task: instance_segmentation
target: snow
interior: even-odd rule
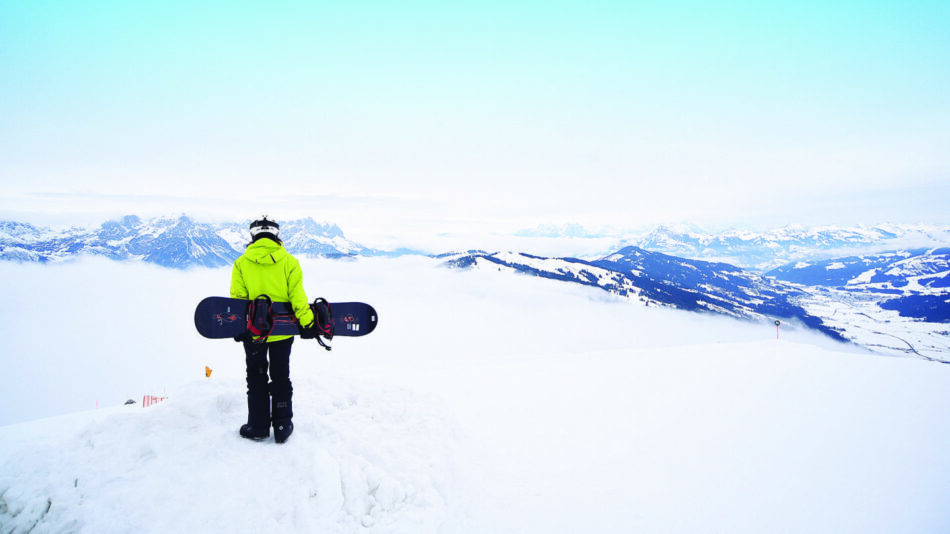
[[[335,338],[332,353],[298,339],[293,354],[295,433],[286,444],[245,441],[236,434],[246,415],[242,350],[230,340],[206,341],[193,332],[191,310],[202,296],[227,292],[229,268],[182,271],[92,258],[62,266],[0,264],[10,311],[1,318],[9,335],[0,358],[8,377],[0,396],[0,532],[172,532],[176,531],[445,533],[664,532],[947,532],[950,524],[945,504],[950,494],[950,426],[950,367],[917,359],[873,355],[783,324],[777,341],[774,327],[629,303],[591,288],[489,269],[449,270],[428,258],[301,260],[309,296],[372,301],[381,315],[378,329],[363,339]],[[148,393],[169,398],[149,408],[121,403]],[[108,319],[98,331],[88,322],[67,319],[70,308],[83,318]],[[578,333],[576,325],[599,326],[597,335]],[[154,318],[166,318],[166,329],[153,331]]]
[[[296,410],[304,414],[294,437],[285,447],[270,443],[249,442],[236,437],[234,424],[247,415],[240,381],[210,380],[183,385],[170,400],[151,408],[116,408],[77,415],[83,425],[64,425],[61,418],[5,427],[27,433],[28,441],[17,440],[26,459],[10,456],[10,440],[4,439],[2,449],[10,465],[5,465],[0,479],[11,515],[22,509],[21,517],[0,516],[4,525],[26,530],[39,518],[45,531],[124,532],[224,531],[265,532],[289,529],[307,532],[354,531],[368,526],[384,532],[395,526],[404,531],[431,531],[444,519],[447,508],[438,488],[449,469],[451,450],[439,447],[448,442],[447,415],[429,399],[383,385],[373,387],[330,376],[317,380],[306,376],[297,381]]]
[[[852,285],[869,284],[873,278],[877,275],[878,271],[877,269],[871,269],[863,272],[859,275],[853,278],[847,282],[847,285]]]
[[[947,354],[950,349],[950,329],[943,324],[926,322],[910,317],[902,317],[897,310],[885,310],[880,307],[878,298],[872,295],[842,291],[831,288],[825,288],[798,299],[798,303],[810,314],[821,317],[825,325],[836,330],[849,340],[883,354],[910,355],[947,362]]]

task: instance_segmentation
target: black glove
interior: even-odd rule
[[[246,330],[245,332],[233,338],[235,342],[243,342],[248,341],[252,338]]]
[[[305,327],[301,327],[300,335],[301,339],[314,339],[319,331],[316,330],[314,321],[311,324]]]

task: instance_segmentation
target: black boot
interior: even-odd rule
[[[262,440],[268,438],[270,434],[268,426],[262,429],[260,429],[247,424],[241,426],[239,433],[244,438],[255,440]]]
[[[279,399],[276,395],[273,399],[273,422],[275,441],[278,443],[284,443],[293,431],[294,427],[292,420],[292,402],[290,398]]]
[[[274,422],[274,435],[276,443],[284,443],[289,438],[293,431],[294,427],[293,422],[289,419],[287,420]]]
[[[268,438],[270,434],[270,419],[269,415],[270,409],[270,400],[268,395],[252,394],[248,393],[248,422],[240,428],[239,432],[242,437],[257,440]]]

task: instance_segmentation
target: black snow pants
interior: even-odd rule
[[[290,422],[292,415],[292,386],[289,376],[289,361],[293,337],[288,339],[269,343],[259,343],[245,342],[248,409],[248,425],[258,429],[270,428],[271,422]]]

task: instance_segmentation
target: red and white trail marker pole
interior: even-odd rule
[[[780,324],[781,324],[779,320],[775,320],[776,332],[776,339],[779,339],[779,328]]]

